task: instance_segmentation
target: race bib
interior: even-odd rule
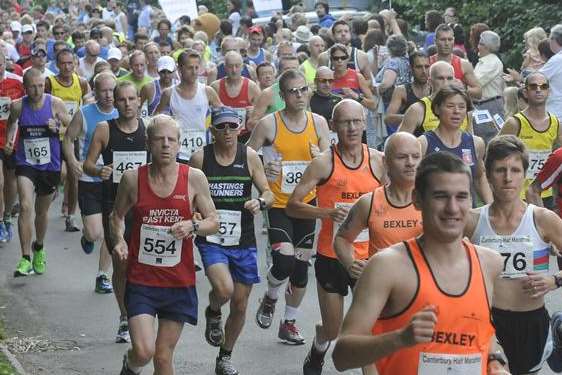
[[[477,125],[493,122],[493,119],[489,111],[490,110],[475,110],[472,115]]]
[[[139,114],[142,119],[145,120],[149,119],[148,103],[145,101],[141,107],[140,109],[140,113]]]
[[[480,353],[472,354],[450,354],[428,353],[421,352],[419,355],[418,370],[417,375],[467,375],[482,374],[482,357]]]
[[[479,245],[497,250],[502,255],[504,262],[504,269],[500,276],[504,278],[515,278],[525,276],[527,272],[535,271],[534,262],[534,257],[533,244],[529,235],[524,236],[481,236]],[[548,266],[548,252],[546,255],[546,263]],[[540,269],[543,267],[537,267],[537,271],[545,271]],[[537,266],[539,265],[539,259],[537,259]],[[547,266],[546,271],[549,271]]]
[[[48,137],[44,137],[40,138],[23,139],[26,162],[31,165],[43,165],[48,163],[51,161],[51,157],[50,142]]]
[[[175,239],[169,232],[170,226],[161,226],[142,224],[140,231],[140,243],[138,261],[143,264],[160,267],[172,267],[180,263],[183,243],[183,239]]]
[[[7,120],[9,116],[10,111],[11,99],[8,97],[0,97],[0,120]]]
[[[246,108],[233,108],[237,113],[239,116],[241,120],[241,127],[245,129],[246,123],[247,112]]]
[[[337,133],[333,131],[329,131],[329,137],[331,146],[332,145],[335,145],[339,142]]]
[[[235,246],[239,244],[241,233],[241,211],[223,210],[218,209],[217,212],[219,216],[219,230],[216,234],[210,235],[206,237],[207,241],[224,246]]]
[[[281,191],[282,193],[291,194],[294,190],[296,186],[300,181],[305,170],[310,162],[308,161],[282,161],[282,174]]]
[[[526,177],[528,179],[534,179],[542,168],[543,168],[546,161],[552,150],[528,150],[529,158],[529,166],[527,170]]]
[[[64,104],[67,112],[71,118],[73,117],[76,112],[78,108],[78,104],[77,102],[69,101],[65,101]]]
[[[135,169],[142,165],[146,164],[147,160],[147,151],[113,151],[113,183],[119,183],[125,171]]]
[[[180,143],[180,158],[183,160],[189,160],[192,154],[197,151],[203,147],[207,144],[207,132],[204,130],[190,130],[182,129]]]
[[[369,241],[369,230],[370,229],[366,228],[359,233],[357,237],[354,241],[354,243],[361,242],[365,242]],[[349,211],[353,205],[353,203],[350,203],[336,202],[334,207],[337,208],[347,208]],[[333,222],[333,239],[334,239],[342,223]]]

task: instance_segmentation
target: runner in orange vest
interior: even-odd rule
[[[345,318],[333,355],[335,367],[341,371],[375,363],[379,375],[459,373],[466,374],[508,374],[501,364],[505,362],[503,353],[496,351],[494,329],[491,320],[490,308],[494,282],[502,270],[503,262],[500,255],[488,249],[473,245],[463,239],[463,231],[471,206],[470,185],[471,175],[470,170],[461,159],[446,152],[438,152],[424,157],[417,170],[413,199],[417,208],[421,210],[424,229],[422,236],[394,245],[375,254],[365,268],[355,288],[353,302]]]

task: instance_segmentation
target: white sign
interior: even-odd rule
[[[273,11],[281,10],[283,9],[282,2],[281,0],[254,0],[253,2],[256,12]]]
[[[187,15],[193,20],[198,17],[197,6],[196,0],[185,0],[181,1],[173,0],[160,0],[159,2],[166,16],[173,25],[182,15]]]

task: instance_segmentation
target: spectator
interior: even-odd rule
[[[553,26],[550,32],[550,48],[555,55],[547,61],[543,67],[539,71],[545,75],[550,83],[550,93],[546,105],[547,111],[555,115],[560,119],[562,119],[562,24],[558,24]]]
[[[478,62],[478,45],[480,38],[481,33],[485,31],[490,29],[488,25],[483,23],[477,23],[470,26],[469,36],[469,40],[467,54],[467,58],[472,64],[474,67]]]
[[[431,45],[435,44],[435,31],[437,27],[444,22],[443,17],[439,11],[435,10],[430,10],[425,13],[425,26],[428,33],[425,40],[423,48],[427,53],[427,48]]]
[[[331,28],[333,23],[337,20],[330,14],[329,13],[329,6],[328,2],[320,1],[315,4],[315,9],[318,19],[318,23],[321,27],[326,28]]]
[[[539,69],[544,65],[546,61],[541,56],[538,47],[540,41],[546,39],[547,35],[543,28],[539,27],[535,27],[525,32],[523,36],[525,43],[525,51],[523,54],[524,59],[521,68],[521,72],[524,77],[530,72],[535,71]]]
[[[240,26],[241,14],[240,15],[241,4],[239,0],[228,0],[227,3],[227,10],[229,14],[228,19],[232,24],[233,28],[233,35],[237,35]]]
[[[388,105],[392,96],[394,85],[402,85],[411,81],[411,72],[408,57],[407,58],[408,45],[406,39],[401,35],[392,35],[387,40],[386,46],[389,52],[390,56],[376,76],[375,81],[376,92],[382,97],[385,109]]]
[[[389,56],[388,50],[386,46],[384,32],[381,30],[375,29],[369,31],[365,37],[363,43],[363,49],[367,54],[372,75],[376,76],[379,71],[382,67]]]
[[[458,18],[456,12],[456,8],[452,7],[446,7],[444,14],[443,12],[443,17],[444,23],[450,24],[454,24],[458,23]]]
[[[168,35],[171,31],[172,26],[170,21],[167,19],[163,19],[158,22],[157,26],[157,30],[159,35],[152,40],[158,44],[162,41],[166,41],[167,42],[171,45],[173,42],[172,38]]]

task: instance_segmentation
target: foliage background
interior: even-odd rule
[[[523,33],[534,26],[541,26],[548,32],[551,27],[562,22],[562,0],[493,0],[489,1],[475,0],[454,1],[448,0],[393,0],[393,6],[403,18],[407,20],[411,26],[422,25],[425,11],[432,9],[443,10],[451,5],[456,7],[459,22],[463,25],[467,34],[466,40],[468,40],[468,33],[471,25],[482,21],[502,37],[502,46],[500,54],[505,66],[519,68],[522,61],[522,53],[524,48]]]

